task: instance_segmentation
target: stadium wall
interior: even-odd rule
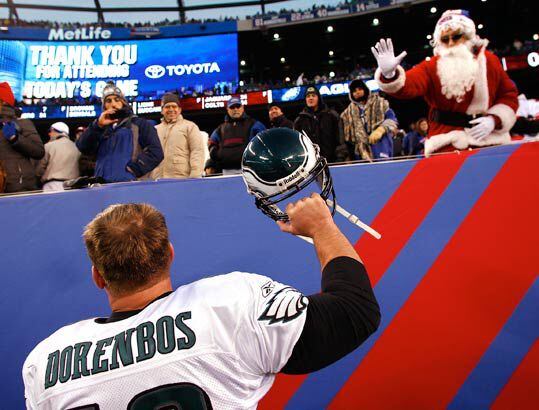
[[[539,198],[539,143],[528,143],[414,160],[332,167],[338,202],[380,231],[384,238],[377,242],[337,215],[336,221],[361,255],[367,267],[383,312],[381,327],[364,345],[334,365],[308,376],[278,376],[274,387],[259,406],[263,409],[367,408],[371,409],[494,408],[539,408],[539,341],[539,261],[537,251],[539,224],[536,209]],[[40,341],[61,326],[90,317],[108,315],[106,296],[92,284],[89,262],[81,238],[82,228],[100,211],[112,203],[145,202],[153,204],[166,215],[177,257],[172,267],[174,286],[234,270],[260,273],[294,286],[306,294],[319,292],[320,272],[312,245],[283,233],[256,209],[239,176],[193,180],[127,183],[76,191],[0,198],[0,247],[2,282],[0,304],[5,322],[0,331],[0,353],[3,365],[2,408],[23,408],[22,364],[27,354]]]

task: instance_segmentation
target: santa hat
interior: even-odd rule
[[[470,18],[468,10],[448,10],[443,13],[436,25],[431,46],[435,47],[440,44],[441,33],[448,29],[455,30],[459,30],[471,40],[475,40],[476,34],[476,29],[474,21]]]
[[[1,83],[0,84],[0,100],[1,100],[6,104],[13,106],[15,105],[15,100],[14,95],[10,86],[7,82],[3,82]]]

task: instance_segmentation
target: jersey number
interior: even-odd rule
[[[190,383],[178,383],[160,386],[137,394],[130,402],[126,410],[212,410],[211,402],[207,393],[198,386]],[[92,409],[99,410],[99,406],[95,404],[90,406],[77,407],[76,410],[85,409]]]

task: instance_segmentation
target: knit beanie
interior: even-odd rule
[[[13,107],[15,104],[15,100],[14,95],[10,86],[7,82],[4,82],[0,83],[0,98],[4,103]]]
[[[113,82],[109,82],[104,88],[103,90],[102,97],[102,104],[103,110],[105,107],[105,99],[109,96],[113,95],[118,97],[123,100],[125,106],[129,105],[123,93],[120,88],[116,86]]]
[[[306,96],[310,94],[315,94],[317,95],[319,100],[318,104],[320,107],[323,103],[323,101],[322,94],[321,96],[319,89],[314,86],[309,86],[306,91],[305,97]]]
[[[179,106],[180,106],[180,102],[178,94],[169,92],[171,93],[165,93],[162,98],[161,101],[161,105],[162,107],[169,103],[175,103]]]

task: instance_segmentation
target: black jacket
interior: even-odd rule
[[[17,130],[17,138],[12,142],[7,141],[0,129],[0,160],[6,172],[6,187],[5,192],[19,192],[39,189],[37,185],[38,181],[35,170],[33,160],[39,160],[44,156],[45,152],[43,143],[32,122],[26,119],[16,119],[14,109],[4,105],[2,112],[2,121],[15,121]]]
[[[326,158],[328,162],[336,162],[336,149],[340,144],[341,139],[340,136],[339,115],[333,110],[323,104],[317,112],[307,107],[300,113],[294,122],[294,129],[298,131],[305,131],[312,141],[320,147],[321,155]]]
[[[283,115],[277,117],[270,121],[270,128],[284,128],[282,127],[293,129],[294,125],[292,121],[290,120],[283,114]]]

